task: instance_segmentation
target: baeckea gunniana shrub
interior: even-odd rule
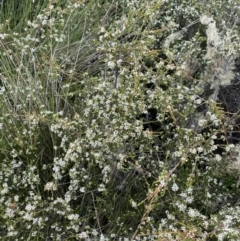
[[[181,240],[240,240],[240,168],[239,101],[240,47],[239,30],[240,6],[237,1],[229,0],[227,4],[222,0],[205,1],[133,0],[104,1],[98,0],[27,0],[23,1],[1,0],[0,5],[0,130],[0,240],[9,240]]]

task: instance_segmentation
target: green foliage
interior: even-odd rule
[[[23,4],[18,1],[1,1],[0,50],[0,106],[2,115],[0,119],[0,193],[0,240],[111,240],[217,240],[239,240],[239,142],[230,143],[230,137],[236,136],[238,113],[231,115],[223,109],[218,97],[221,86],[232,85],[236,76],[234,65],[239,53],[238,23],[239,7],[232,1],[227,5],[221,0],[204,3],[197,1],[140,1],[124,0],[116,1],[75,0],[61,1],[27,1]],[[217,33],[213,39],[210,29]]]

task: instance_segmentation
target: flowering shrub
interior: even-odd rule
[[[219,91],[222,86],[234,85],[237,78],[235,63],[239,53],[238,25],[239,7],[231,0],[226,7],[223,0],[215,0],[204,5],[198,1],[181,1],[177,4],[170,1],[137,1],[129,0],[109,1],[79,0],[57,1],[28,1],[24,6],[13,1],[1,1],[2,16],[0,30],[0,80],[0,106],[2,115],[0,119],[0,159],[0,236],[2,240],[195,240],[239,240],[239,161],[238,144],[228,137],[239,127],[230,114],[225,111],[219,97]],[[18,18],[11,13],[18,12]]]

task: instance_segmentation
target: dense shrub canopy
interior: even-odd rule
[[[0,2],[0,106],[1,110],[0,125],[1,130],[0,141],[0,234],[1,240],[122,240],[211,240],[239,240],[239,220],[240,216],[239,197],[240,170],[239,127],[239,27],[240,7],[236,1],[230,0],[227,5],[223,0],[204,1],[130,0],[108,1],[83,0],[53,1],[27,0],[23,3],[11,0]]]

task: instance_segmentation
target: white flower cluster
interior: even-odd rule
[[[69,0],[44,3],[40,8],[35,0],[29,6],[31,19],[20,20],[13,29],[15,18],[2,19],[0,30],[2,53],[0,57],[0,106],[1,110],[0,125],[1,160],[0,165],[0,221],[0,239],[25,240],[49,239],[58,240],[74,239],[79,240],[206,240],[211,234],[216,238],[237,240],[239,210],[238,205],[239,191],[237,187],[239,166],[238,146],[228,145],[226,139],[230,127],[224,124],[226,115],[213,101],[205,100],[201,83],[209,82],[214,89],[229,84],[233,76],[233,65],[237,55],[239,30],[234,30],[222,24],[215,9],[221,6],[227,9],[219,15],[228,21],[238,14],[233,0],[228,1],[228,5],[222,0],[209,1],[203,9],[202,2],[182,0],[177,4],[172,1],[138,1],[134,0],[102,1]],[[212,12],[215,17],[207,16],[205,12]],[[238,160],[230,162],[233,157]],[[226,17],[230,12],[232,17]]]

